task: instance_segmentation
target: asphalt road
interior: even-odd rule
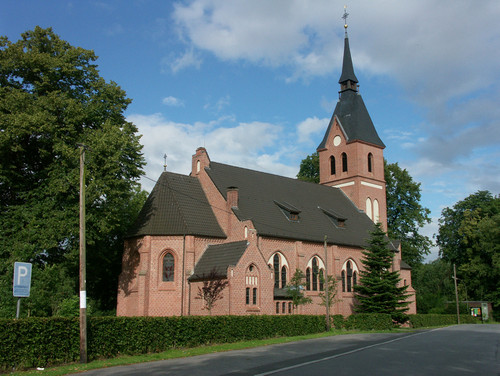
[[[214,376],[219,375],[259,375],[293,376],[298,375],[382,375],[387,376],[394,375],[403,376],[420,375],[495,375],[500,376],[500,325],[476,325],[455,326],[411,333],[385,333],[361,334],[338,336],[222,353],[211,354],[194,357],[161,361],[89,371],[82,375],[166,375],[170,376],[179,375]]]

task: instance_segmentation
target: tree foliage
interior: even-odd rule
[[[412,285],[416,291],[416,296],[417,312],[424,314],[430,313],[439,314],[445,313],[446,302],[455,300],[455,294],[454,283],[452,278],[453,274],[453,266],[448,262],[438,259],[432,262],[416,266],[412,271]]]
[[[428,237],[420,234],[419,231],[425,224],[431,222],[429,209],[424,207],[420,203],[421,198],[420,187],[420,183],[414,182],[412,178],[406,169],[401,169],[397,163],[389,164],[384,160],[384,172],[386,184],[388,235],[392,238],[401,240],[402,256],[403,260],[413,267],[423,262],[424,256],[430,253],[432,242]]]
[[[299,305],[304,305],[312,303],[312,298],[305,296],[304,291],[304,285],[306,277],[303,271],[297,268],[291,279],[289,284],[286,286],[288,294],[292,299],[292,303],[295,309],[297,309]]]
[[[460,286],[466,288],[469,299],[492,301],[495,306],[500,308],[500,197],[493,197],[489,191],[479,191],[458,202],[451,208],[444,208],[442,214],[437,242],[440,247],[440,256],[445,260],[457,265]]]
[[[355,308],[356,312],[361,313],[386,313],[391,315],[393,319],[399,322],[404,322],[407,318],[405,313],[408,309],[407,307],[409,303],[406,299],[409,295],[405,294],[408,286],[398,286],[401,279],[398,272],[392,270],[392,264],[394,253],[389,247],[387,237],[380,224],[377,224],[368,241],[368,246],[363,252],[363,258],[361,262],[364,266],[364,270],[360,271],[360,281],[359,285],[354,286],[355,295],[359,303]]]
[[[318,295],[321,300],[321,305],[326,307],[326,303],[328,302],[328,306],[331,311],[334,304],[342,300],[336,297],[337,293],[337,280],[333,275],[328,275],[327,279],[328,283],[328,300],[327,299],[325,291],[320,291]],[[325,277],[320,273],[320,280],[322,284],[325,282]]]
[[[124,113],[130,101],[123,90],[114,82],[107,82],[100,76],[95,63],[97,58],[92,51],[72,46],[49,29],[36,28],[23,34],[20,40],[13,43],[5,37],[0,38],[0,298],[0,316],[11,315],[14,303],[11,294],[12,273],[14,261],[34,262],[33,295],[24,303],[32,305],[32,315],[50,315],[61,301],[75,294],[78,282],[79,184],[79,152],[76,145],[81,142],[89,147],[86,164],[87,174],[86,194],[87,228],[87,286],[90,296],[99,301],[103,308],[109,309],[115,306],[117,279],[120,268],[123,235],[135,217],[145,198],[138,183],[144,163],[136,127],[125,120]],[[51,297],[41,302],[35,291],[47,291]]]
[[[319,156],[318,152],[316,152],[308,156],[301,161],[299,172],[296,177],[300,180],[316,183],[319,183],[320,179],[319,170]]]

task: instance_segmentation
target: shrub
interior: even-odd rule
[[[345,320],[344,327],[349,330],[351,329],[368,330],[391,330],[393,327],[393,321],[390,314],[376,313],[360,313],[351,315]]]
[[[416,328],[435,326],[452,325],[457,324],[457,318],[456,314],[416,314],[412,315],[409,315],[409,322],[411,327]],[[462,324],[469,323],[477,323],[481,321],[467,314],[463,314],[465,315],[460,315],[460,321]]]

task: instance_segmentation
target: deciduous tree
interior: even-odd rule
[[[78,282],[79,184],[79,156],[77,145],[83,143],[89,147],[86,164],[87,240],[88,267],[87,272],[87,288],[90,296],[98,300],[104,309],[112,309],[116,302],[116,289],[121,257],[123,236],[145,199],[138,182],[144,163],[137,128],[125,120],[124,112],[131,101],[115,82],[107,82],[99,75],[94,52],[70,45],[49,29],[36,28],[24,33],[19,41],[12,43],[5,37],[0,38],[0,299],[0,315],[5,316],[15,312],[11,290],[13,261],[32,262],[37,270],[32,281],[34,290],[49,291],[61,301],[76,293]],[[42,302],[32,297],[33,311],[51,315],[57,302]],[[47,284],[49,276],[56,276],[65,283]],[[71,295],[65,286],[71,281]]]
[[[289,284],[286,287],[288,294],[292,299],[292,303],[296,311],[299,305],[304,305],[312,303],[312,298],[305,296],[304,291],[304,283],[306,278],[304,272],[297,268],[291,279]]]

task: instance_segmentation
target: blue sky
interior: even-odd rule
[[[344,32],[342,14],[347,4],[351,53],[362,96],[380,136],[386,145],[384,155],[390,163],[397,162],[422,184],[422,204],[432,210],[433,223],[423,230],[430,237],[436,232],[441,210],[481,189],[500,194],[500,23],[500,1],[431,0],[381,1],[290,0],[94,1],[18,1],[4,0],[0,17],[0,33],[15,42],[23,32],[36,26],[49,27],[72,45],[94,50],[99,57],[97,62],[102,76],[119,84],[133,101],[126,113],[128,120],[139,126],[147,164],[142,186],[149,191],[163,169],[163,154],[168,154],[167,164],[170,171],[189,174],[192,154],[198,146],[205,146],[212,160],[292,177],[297,174],[300,161],[313,152],[321,141],[338,98]],[[429,260],[438,256],[435,249]]]

